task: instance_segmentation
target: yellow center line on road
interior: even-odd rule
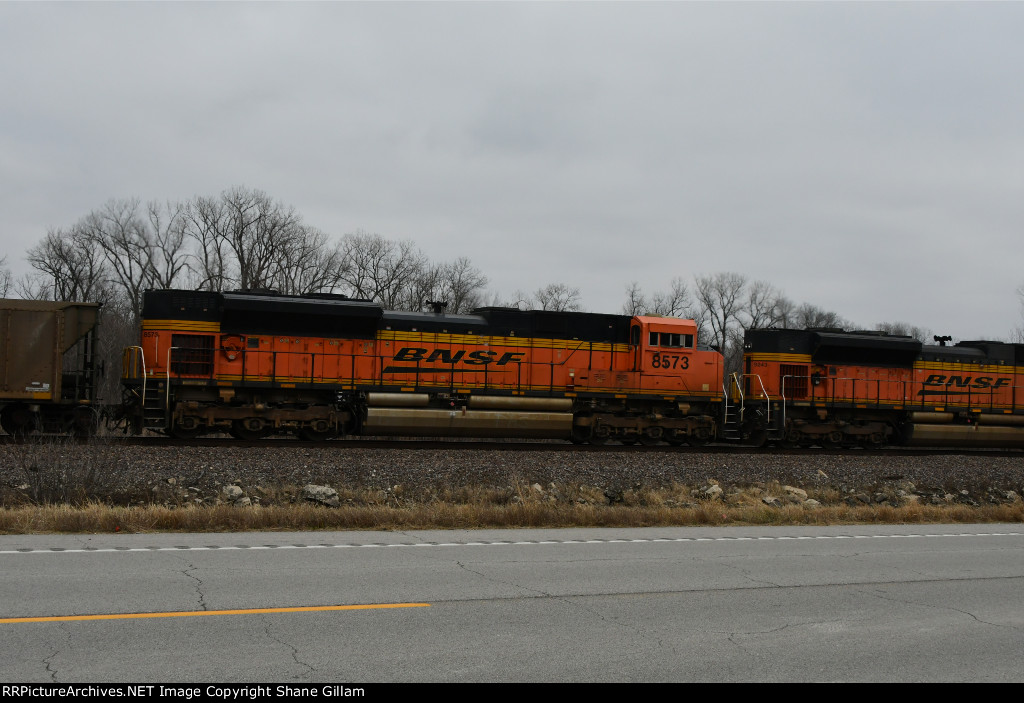
[[[136,613],[121,613],[86,615],[9,618],[0,618],[0,624],[54,622],[127,619],[184,617],[201,616],[266,614],[280,613],[355,610],[385,609],[431,607],[426,603],[398,603],[396,604],[373,604],[295,607],[267,608],[227,610]]]

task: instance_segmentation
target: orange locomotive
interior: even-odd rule
[[[878,447],[888,443],[936,446],[1024,446],[1024,345],[982,341],[966,341],[946,347],[947,338],[935,338],[940,344],[927,346],[912,338],[873,332],[849,332],[833,329],[809,330],[749,330],[745,337],[744,373],[732,380],[732,406],[728,417],[742,419],[743,435],[756,444],[775,439],[785,446],[857,446]]]
[[[141,345],[125,349],[123,384],[134,431],[153,429],[184,438],[221,430],[250,440],[276,433],[293,433],[310,440],[349,434],[423,436],[550,437],[578,442],[705,443],[718,436],[724,405],[722,355],[697,345],[695,322],[671,318],[485,308],[468,315],[446,315],[439,303],[433,313],[389,311],[374,303],[335,295],[288,296],[265,292],[221,293],[162,289],[145,293]]]

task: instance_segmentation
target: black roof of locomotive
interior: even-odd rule
[[[258,334],[316,335],[365,338],[373,337],[378,329],[506,336],[577,339],[583,341],[627,343],[631,318],[627,316],[584,312],[524,311],[513,308],[484,307],[474,310],[472,314],[446,314],[389,310],[371,301],[332,294],[284,295],[271,291],[218,292],[181,290],[149,290],[144,293],[143,317],[147,319],[172,319],[219,322],[223,333]]]
[[[980,341],[962,341],[953,346],[923,345],[921,356],[922,360],[952,363],[979,363],[999,365],[1014,365],[1017,360],[1024,361],[1024,345],[982,340]]]
[[[384,311],[382,323],[386,328],[396,330],[503,336],[508,337],[527,337],[573,339],[584,341],[623,343],[628,341],[630,318],[626,316],[593,313],[542,311],[534,310],[524,311],[512,308],[485,307],[476,309],[470,315],[454,315],[424,312]]]
[[[294,296],[262,291],[220,292],[173,290],[149,290],[144,294],[143,317],[150,319],[177,319],[220,322],[221,332],[240,334],[271,334],[341,336],[362,338],[373,337],[383,313],[381,306],[366,300],[350,299],[343,296]]]
[[[1014,364],[1017,359],[1024,361],[1024,345],[985,341],[963,341],[953,346],[927,345],[912,337],[888,334],[876,331],[847,331],[839,329],[810,329],[802,330],[769,328],[748,330],[745,335],[745,353],[811,354],[813,363],[836,364],[859,364],[909,367],[917,360],[959,363]]]
[[[744,349],[745,353],[776,353],[811,354],[812,363],[911,366],[918,355],[922,344],[912,337],[887,335],[876,332],[847,331],[833,328],[800,330],[769,328],[748,330],[745,335]]]

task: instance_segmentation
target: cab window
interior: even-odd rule
[[[693,335],[688,334],[649,332],[649,345],[652,346],[682,348],[693,348]]]

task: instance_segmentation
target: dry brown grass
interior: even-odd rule
[[[171,531],[206,532],[261,530],[377,530],[557,527],[642,527],[751,525],[924,524],[931,523],[1024,522],[1024,502],[974,506],[960,504],[848,505],[839,491],[810,492],[820,506],[792,503],[772,507],[763,503],[764,488],[731,491],[724,500],[695,499],[691,488],[683,485],[660,489],[632,488],[610,498],[601,490],[582,485],[550,486],[542,491],[523,485],[508,489],[460,488],[415,498],[385,491],[341,491],[342,506],[331,508],[296,500],[297,490],[264,493],[264,504],[242,507],[231,505],[142,505],[126,507],[89,502],[77,505],[51,503],[0,508],[0,534],[151,532]]]

